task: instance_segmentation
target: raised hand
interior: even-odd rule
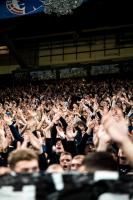
[[[58,111],[57,115],[56,113],[55,116],[53,118],[52,122],[55,123],[57,123],[61,116],[60,112]]]
[[[4,120],[7,125],[11,125],[12,124],[12,120],[11,116],[4,114]]]
[[[100,125],[98,130],[96,134],[98,139],[97,151],[106,151],[108,146],[111,139],[109,135],[108,135],[104,129],[103,125]]]
[[[17,144],[17,149],[18,149],[22,148],[21,149],[25,148],[23,149],[27,148],[28,144],[28,143],[30,140],[28,133],[25,133],[23,134],[24,140],[22,143],[18,141]]]
[[[66,132],[66,136],[67,140],[69,140],[73,141],[76,135],[76,131],[74,131],[72,123],[71,125],[70,123],[67,127]]]
[[[8,126],[7,128],[7,125],[3,124],[3,121],[2,124],[0,126],[0,147],[2,151],[6,150],[7,147],[11,144],[12,140],[12,135]]]
[[[63,127],[56,126],[57,133],[57,137],[64,139],[65,138],[65,134],[62,128]]]
[[[128,129],[127,122],[124,118],[122,111],[120,109],[116,109],[117,121],[115,114],[110,111],[107,115],[104,116],[103,121],[103,125],[107,133],[108,133],[112,140],[118,143],[119,143],[120,146],[124,153],[127,157],[132,165],[133,165],[133,144],[129,137],[128,136]]]
[[[37,138],[31,131],[27,131],[27,133],[29,137],[30,142],[34,149],[35,149],[39,152],[40,152],[43,142],[41,135],[39,131],[37,131]]]
[[[126,137],[127,139],[128,132],[128,128],[126,120],[124,119],[122,111],[118,108],[117,108],[115,113],[111,111],[106,114],[103,118],[103,123],[102,121],[104,128],[111,138],[113,140],[119,143],[125,142],[124,141]]]

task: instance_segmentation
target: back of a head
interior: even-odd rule
[[[89,173],[101,170],[110,171],[117,171],[118,169],[117,163],[111,154],[107,152],[93,152],[86,156],[84,160],[83,161],[84,168],[86,172],[91,172]]]
[[[57,164],[53,164],[49,166],[46,171],[48,173],[54,173],[63,172],[64,171],[62,167],[60,166],[62,165]]]

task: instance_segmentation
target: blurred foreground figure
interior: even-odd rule
[[[9,156],[8,160],[9,166],[12,172],[13,171],[17,173],[28,173],[39,172],[39,168],[38,157],[37,155],[33,150],[29,149],[20,149],[13,151]]]
[[[96,171],[117,171],[118,169],[117,162],[116,162],[111,154],[106,152],[95,152],[93,153],[89,153],[91,154],[87,155],[83,161],[83,166],[78,170],[81,172],[87,172],[92,173]]]

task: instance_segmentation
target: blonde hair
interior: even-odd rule
[[[82,160],[83,161],[85,157],[84,155],[77,155],[73,157],[73,159],[78,160]]]
[[[59,172],[63,172],[64,171],[60,164],[53,164],[49,166],[46,171],[48,173]]]
[[[26,148],[24,149],[19,149],[15,150],[9,154],[8,161],[8,163],[11,169],[14,169],[16,165],[19,161],[25,161],[23,160],[29,161],[34,160],[38,160],[38,156],[35,151],[31,149]]]

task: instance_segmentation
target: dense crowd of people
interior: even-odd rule
[[[102,80],[71,79],[57,80],[49,83],[44,81],[36,84],[29,84],[29,86],[24,86],[8,87],[0,89],[1,96],[0,103],[0,174],[15,172],[17,173],[24,172],[38,172],[40,171],[48,173],[57,172],[75,171],[84,173],[89,172],[93,172],[97,170],[105,170],[118,171],[123,174],[132,174],[133,158],[133,137],[133,80],[112,79]]]

